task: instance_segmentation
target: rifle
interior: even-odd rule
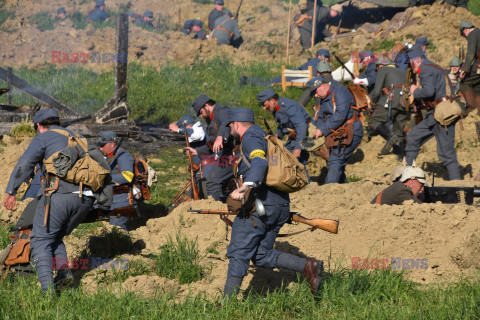
[[[345,8],[344,8],[341,15],[337,29],[336,35],[340,34],[340,29],[344,15],[345,15]],[[347,7],[348,9],[351,6],[352,0],[350,0]]]
[[[267,132],[269,135],[273,135],[273,132],[270,127],[265,117],[263,117],[263,119],[265,126],[267,130]]]
[[[106,210],[98,208],[92,208],[88,214],[85,218],[81,223],[88,223],[100,221],[108,221],[111,219],[120,218],[118,217],[124,216],[132,218],[136,218],[140,216],[139,215],[136,208],[132,206],[128,207],[124,207],[118,208],[111,210]],[[115,216],[115,218],[110,218],[111,216]]]
[[[343,69],[345,69],[349,74],[352,78],[353,79],[355,79],[355,76],[354,75],[345,65],[338,57],[333,51],[332,53],[335,59],[339,62]]]
[[[239,11],[243,2],[243,0],[241,0],[236,12],[235,17],[234,15],[234,20],[238,22]]]
[[[338,230],[339,221],[335,220],[318,218],[308,219],[295,212],[290,212],[290,219],[289,224],[293,221],[301,223],[306,224],[312,227],[312,230],[319,229],[332,233],[337,234]],[[214,214],[222,216],[226,218],[227,215],[236,215],[236,213],[232,211],[226,210],[198,210],[190,209],[186,211],[198,214]]]
[[[193,196],[194,201],[195,200],[199,200],[198,188],[196,179],[195,174],[196,170],[194,168],[195,165],[193,161],[191,153],[187,151],[189,159],[189,165],[188,170],[190,173],[190,178]],[[185,126],[184,131],[184,132],[186,144],[187,147],[191,147],[190,146],[188,138],[187,129]]]
[[[443,203],[460,203],[470,205],[474,205],[474,198],[480,197],[480,187],[445,187],[447,186],[433,187],[435,186],[430,187],[424,186],[425,203],[435,203],[439,201]]]
[[[112,153],[112,154],[113,155],[108,158],[107,159],[107,163],[110,165],[116,158],[116,153],[123,142],[123,141],[125,137],[126,136],[122,136],[119,143],[115,146],[115,148]],[[127,137],[129,133],[127,131]]]
[[[390,122],[391,120],[392,107],[394,95],[394,85],[392,84],[390,88],[389,94],[387,99],[388,103],[388,111],[387,122]]]

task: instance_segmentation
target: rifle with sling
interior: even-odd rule
[[[353,78],[351,79],[355,79],[355,78],[354,74],[350,71],[340,59],[333,51],[332,53],[334,57],[340,64],[343,69],[347,71],[347,73]]]
[[[312,219],[306,218],[295,212],[290,212],[290,219],[289,224],[293,221],[305,224],[311,226],[313,230],[320,229],[331,233],[338,234],[338,229],[339,221],[335,220],[318,218],[314,218]],[[229,215],[237,215],[235,212],[227,210],[211,210],[207,209],[203,210],[203,209],[198,210],[190,209],[186,211],[189,212],[199,214],[210,214],[219,215],[225,217]]]
[[[240,9],[242,5],[243,1],[244,0],[241,0],[237,9],[236,13],[234,17],[234,20],[238,22],[239,12]]]
[[[265,117],[263,117],[264,125],[265,123],[266,130],[269,135],[273,135],[273,130],[272,132],[271,128],[268,123]]]
[[[189,159],[189,165],[188,170],[190,174],[190,179],[193,196],[193,200],[199,200],[198,188],[196,179],[195,174],[198,169],[198,165],[196,171],[194,167],[195,165],[193,161],[193,158],[191,153],[187,151]],[[187,128],[185,126],[184,131],[185,139],[187,148],[191,146],[190,145],[188,138]]]
[[[350,0],[346,8],[344,8],[341,15],[337,29],[336,35],[339,35],[340,34],[340,30],[341,26],[345,13],[345,9],[351,7],[352,0]]]

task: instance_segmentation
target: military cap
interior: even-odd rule
[[[96,7],[104,6],[105,5],[105,1],[101,0],[97,1],[96,2]]]
[[[360,59],[364,59],[364,58],[373,56],[373,52],[371,51],[364,51],[360,53],[359,56]]]
[[[474,28],[474,26],[470,21],[462,20],[462,21],[459,27],[460,33],[462,34],[463,29],[468,28]]]
[[[153,18],[153,12],[151,11],[145,11],[143,15],[143,17],[149,18]]]
[[[416,39],[415,45],[418,46],[427,46],[429,44],[428,39],[427,37],[420,37]]]
[[[214,0],[214,4],[217,5],[224,5],[224,1],[222,0]]]
[[[332,71],[330,63],[327,61],[321,61],[317,64],[316,69],[318,73],[330,72]]]
[[[234,108],[228,109],[228,120],[226,126],[227,126],[232,122],[236,121],[241,122],[249,122],[253,123],[255,122],[253,110],[252,110],[248,108],[240,107],[238,108]]]
[[[328,57],[326,58],[330,58],[330,53],[328,49],[320,49],[319,51],[318,49],[317,56],[323,56],[324,58]]]
[[[270,99],[277,94],[272,88],[268,88],[259,93],[256,97],[259,102],[259,106],[263,106],[264,102]]]
[[[184,28],[187,29],[191,29],[193,26],[193,20],[186,20],[184,23]]]
[[[212,100],[211,98],[204,94],[200,94],[192,103],[191,105],[194,110],[197,114],[198,117],[200,115],[200,111],[205,105],[208,101]]]
[[[198,19],[194,19],[193,21],[192,19],[192,25],[195,26],[202,28],[203,24],[203,22],[202,21]]]
[[[343,10],[343,6],[340,4],[334,4],[336,5],[332,5],[330,8],[340,13],[342,13]]]
[[[64,7],[62,7],[57,10],[57,15],[60,14],[65,14],[66,12],[66,11]]]
[[[323,84],[326,83],[330,83],[327,81],[322,77],[321,76],[317,76],[308,81],[306,84],[307,89],[311,90],[309,91],[313,91],[315,90]]]
[[[102,131],[100,132],[99,133],[99,137],[96,144],[99,146],[102,146],[108,143],[117,141],[117,136],[115,132],[111,131]]]
[[[376,63],[376,65],[388,65],[392,64],[391,60],[387,57],[384,56],[380,57]]]
[[[417,46],[413,46],[412,48],[407,51],[408,56],[409,60],[419,57],[425,58],[425,52],[420,48],[422,47]]]
[[[42,109],[36,112],[32,120],[35,123],[39,123],[48,118],[59,118],[59,116],[57,110],[52,108],[47,108],[49,109]]]
[[[195,121],[193,117],[189,115],[183,117],[176,122],[176,125],[179,127],[184,127],[192,123],[195,123]]]
[[[462,61],[456,56],[453,56],[455,57],[451,60],[450,61],[449,66],[452,67],[458,67],[462,65]]]
[[[232,17],[232,12],[229,10],[228,9],[224,9],[223,12],[224,15],[229,15],[227,16]]]
[[[401,175],[400,179],[401,182],[405,182],[412,179],[419,181],[421,183],[426,184],[426,175],[424,171],[420,168],[416,167],[408,167],[402,172],[402,177]]]

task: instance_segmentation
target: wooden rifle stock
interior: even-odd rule
[[[265,117],[263,117],[263,119],[267,132],[269,135],[273,135],[273,132],[270,127]]]
[[[194,201],[195,200],[199,200],[198,188],[196,179],[195,174],[195,165],[193,162],[193,158],[190,152],[187,151],[189,158],[189,168],[191,184],[193,196]],[[187,129],[185,126],[185,132],[184,132],[186,144],[187,147],[191,147],[190,146],[188,138]]]
[[[309,219],[304,217],[297,213],[291,211],[291,220],[297,222],[309,225],[315,229],[320,229],[331,233],[338,234],[338,229],[339,221],[335,220],[318,218]],[[214,210],[204,209],[198,210],[190,209],[186,211],[199,214],[206,214],[229,215],[236,215],[236,213],[232,211],[226,210]]]

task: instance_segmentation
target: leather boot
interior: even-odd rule
[[[405,155],[405,140],[400,138],[398,144],[394,144],[393,147],[393,152],[397,157],[397,161],[402,162]]]
[[[319,260],[312,259],[308,259],[305,264],[303,274],[310,285],[312,294],[316,294],[321,284],[321,280],[322,280],[321,276],[323,272],[324,268],[323,267],[323,261]]]

